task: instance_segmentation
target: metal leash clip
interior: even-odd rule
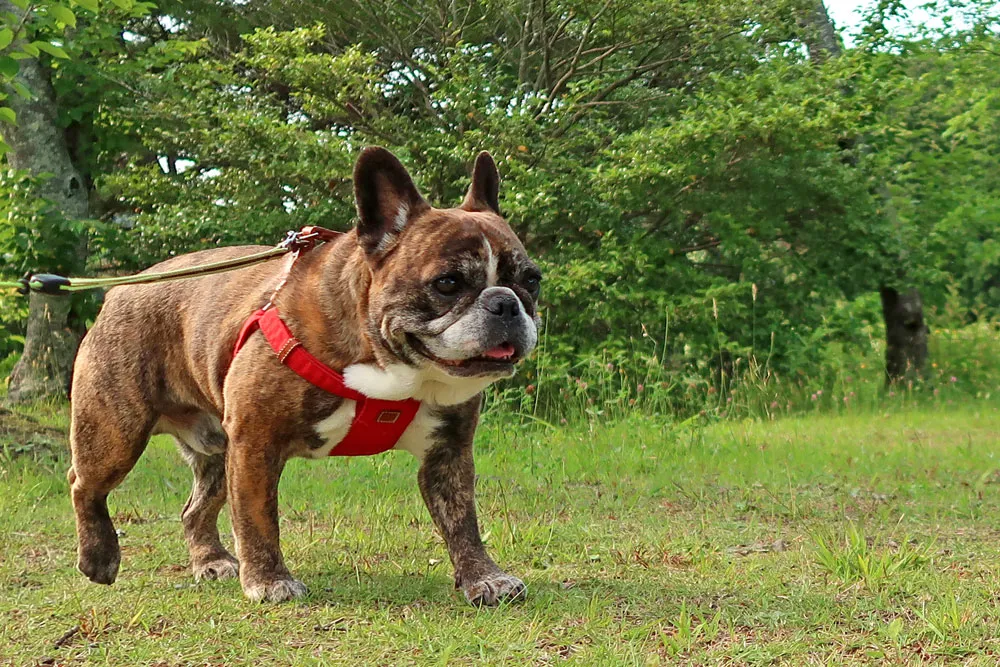
[[[298,230],[291,230],[287,232],[285,240],[279,243],[277,247],[286,248],[292,251],[303,251],[311,249],[315,244],[317,240],[326,238],[313,226],[308,226]]]
[[[287,248],[294,251],[295,247],[300,244],[302,235],[301,230],[290,230],[286,232],[286,238],[276,246],[280,248]]]

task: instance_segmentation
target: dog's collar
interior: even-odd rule
[[[233,354],[234,358],[255,330],[259,328],[280,361],[305,380],[331,394],[357,402],[354,417],[347,434],[331,451],[330,456],[355,456],[379,454],[393,448],[416,415],[420,402],[413,399],[394,401],[371,398],[347,386],[342,375],[325,364],[308,352],[280,317],[276,307],[257,310],[244,323],[238,335]]]

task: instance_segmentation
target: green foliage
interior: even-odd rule
[[[893,187],[893,200],[905,229],[911,230],[910,244],[927,273],[925,300],[941,306],[949,297],[949,290],[955,288],[964,305],[959,321],[1000,315],[1000,178],[995,167],[1000,150],[1000,39],[996,34],[997,19],[984,18],[971,29],[955,34],[933,34],[905,43],[905,57],[886,64],[903,80],[885,128],[887,151],[891,151],[899,171]]]
[[[60,46],[71,58],[53,63],[61,117],[77,138],[75,158],[96,185],[93,200],[103,224],[93,232],[89,270],[135,270],[177,253],[218,245],[276,242],[286,230],[313,223],[346,230],[354,217],[350,172],[360,146],[382,144],[400,154],[431,201],[446,206],[460,201],[474,152],[486,147],[497,156],[504,179],[500,201],[510,222],[545,268],[544,304],[546,343],[520,383],[538,390],[515,398],[547,416],[580,381],[594,385],[607,363],[625,372],[613,382],[615,400],[636,400],[635,387],[664,387],[672,410],[731,412],[729,387],[740,377],[761,390],[760,404],[778,382],[806,393],[837,386],[841,366],[864,364],[877,379],[878,286],[906,281],[922,288],[940,326],[951,328],[997,315],[1000,195],[993,165],[998,154],[996,36],[990,7],[965,2],[966,22],[893,34],[884,28],[899,3],[874,5],[853,49],[823,63],[807,58],[808,30],[798,20],[813,4],[804,0],[687,3],[676,0],[598,4],[561,0],[539,12],[535,2],[467,0],[444,12],[437,3],[304,2],[277,10],[272,3],[117,3],[76,8],[77,30]],[[927,9],[934,18],[952,11],[944,5]]]
[[[5,290],[0,293],[0,312],[4,313],[0,323],[0,377],[6,378],[10,373],[16,360],[16,356],[23,347],[24,342],[23,331],[20,325],[26,320],[28,312],[27,301],[17,294]]]
[[[0,202],[0,256],[3,260],[0,271],[5,278],[18,277],[29,271],[45,272],[66,275],[75,273],[82,269],[76,248],[76,238],[85,231],[85,223],[68,220],[53,206],[44,200],[37,197],[38,182],[48,176],[33,177],[24,172],[7,170],[0,172],[0,190],[6,195]]]
[[[67,220],[54,206],[37,196],[39,180],[47,177],[34,178],[24,172],[6,170],[0,172],[0,191],[6,195],[0,199],[0,280],[15,280],[30,271],[45,272],[67,275],[78,273],[84,267],[77,251],[76,239],[87,232],[85,222]],[[4,291],[0,297],[0,363],[23,347],[24,322],[27,316],[27,300],[13,292]]]
[[[770,420],[802,414],[877,414],[896,407],[935,406],[944,409],[958,404],[993,400],[1000,395],[1000,326],[983,322],[956,329],[935,329],[930,348],[932,362],[923,381],[886,387],[883,361],[886,347],[880,324],[855,302],[839,304],[828,327],[817,328],[803,344],[813,351],[808,358],[797,359],[789,372],[771,367],[766,356],[720,357],[719,353],[675,360],[659,357],[659,343],[644,338],[633,353],[576,355],[574,364],[560,364],[560,359],[572,351],[552,350],[553,338],[543,338],[534,367],[522,374],[523,385],[494,388],[489,391],[486,404],[513,419],[526,423],[556,424],[583,420],[595,425],[640,414],[668,416],[687,421],[738,419]],[[844,327],[849,327],[859,335],[857,343],[839,340]]]
[[[39,58],[43,53],[56,59],[65,59],[69,57],[62,44],[64,34],[67,28],[77,28],[77,17],[69,3],[58,0],[11,0],[10,7],[17,11],[0,11],[0,104],[12,92],[27,99],[31,93],[20,83],[15,81],[19,68],[18,62],[25,58]],[[10,149],[2,140],[4,123],[16,124],[16,113],[9,107],[0,105],[0,157]],[[73,2],[94,15],[98,12],[99,6],[96,0],[84,2]]]
[[[352,45],[336,39],[344,29],[331,14],[312,27],[283,31],[268,27],[243,36],[241,49],[220,51],[212,44],[163,62],[159,41],[149,38],[138,59],[151,59],[140,72],[127,63],[130,86],[142,94],[108,114],[103,132],[117,131],[134,150],[99,182],[103,193],[128,220],[128,243],[111,244],[109,257],[121,266],[138,267],[174,252],[223,243],[274,240],[282,230],[316,222],[343,229],[352,217],[350,165],[358,145],[383,142],[402,154],[431,198],[446,204],[460,198],[469,157],[484,146],[499,156],[505,174],[504,206],[512,223],[548,268],[549,327],[563,367],[600,350],[618,358],[648,351],[648,328],[671,318],[678,333],[658,353],[673,360],[709,358],[723,349],[733,357],[770,347],[777,365],[798,342],[786,332],[815,330],[830,298],[871,288],[885,250],[856,245],[860,230],[876,238],[878,221],[865,170],[844,166],[837,142],[865,122],[869,111],[854,98],[845,104],[828,90],[863,67],[852,62],[822,71],[803,61],[798,49],[772,46],[778,35],[789,34],[793,4],[741,5],[720,2],[716,13],[675,3],[652,3],[603,13],[593,8],[570,20],[549,57],[555,74],[523,49],[501,47],[474,24],[445,44],[431,44],[418,32],[406,42],[376,48],[363,30]],[[394,27],[403,9],[391,6],[381,20]],[[509,43],[521,23],[499,21]],[[846,276],[839,268],[846,259],[860,268]],[[581,49],[602,55],[594,62],[577,57]],[[745,307],[753,284],[762,298]],[[772,197],[776,181],[785,197]]]

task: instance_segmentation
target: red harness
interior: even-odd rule
[[[354,418],[346,436],[330,452],[330,456],[358,456],[380,454],[393,448],[415,416],[421,403],[413,399],[393,401],[370,398],[346,386],[342,375],[330,368],[308,352],[293,335],[278,313],[276,307],[265,310],[258,310],[246,320],[239,334],[234,351],[234,356],[243,346],[254,331],[259,328],[281,362],[310,383],[334,395],[357,402]]]
[[[292,334],[275,307],[266,307],[253,313],[245,322],[238,335],[233,354],[234,358],[255,330],[259,328],[281,363],[312,384],[332,394],[357,403],[354,418],[346,435],[330,452],[330,456],[358,456],[379,454],[394,448],[420,408],[420,402],[413,399],[391,401],[372,398],[346,386],[343,376],[326,365],[307,351]],[[303,249],[309,250],[311,244]]]

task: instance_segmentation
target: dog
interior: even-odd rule
[[[94,324],[82,342],[74,367],[71,428],[72,465],[68,473],[78,538],[78,568],[94,583],[113,584],[120,566],[120,548],[106,498],[134,467],[152,434],[171,434],[193,472],[193,489],[181,516],[195,579],[238,578],[250,600],[280,602],[304,596],[308,588],[287,569],[279,544],[277,489],[283,467],[290,457],[325,458],[349,440],[365,449],[367,438],[384,439],[383,427],[397,430],[382,447],[408,451],[419,460],[418,486],[436,527],[445,539],[457,586],[471,604],[490,605],[525,596],[525,583],[501,570],[484,550],[475,509],[473,443],[484,388],[508,376],[537,343],[540,271],[499,211],[499,172],[489,152],[477,156],[468,192],[459,208],[435,209],[421,195],[404,166],[390,151],[372,146],[359,155],[353,177],[358,220],[353,230],[303,252],[229,272],[168,283],[122,286],[111,289]],[[247,256],[267,248],[248,246],[206,250],[173,258],[148,270],[165,271]],[[297,355],[343,381],[344,395],[332,394],[289,366]],[[229,499],[236,557],[222,545],[216,519]],[[273,341],[275,327],[284,331],[280,349]]]

